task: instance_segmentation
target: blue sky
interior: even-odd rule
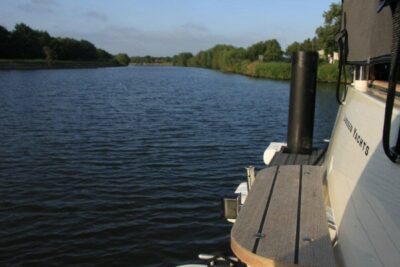
[[[36,29],[46,30],[52,35],[88,40],[112,53],[125,52],[131,56],[140,55],[169,56],[183,51],[196,52],[207,49],[219,43],[231,44],[237,46],[246,47],[258,41],[276,38],[284,48],[293,41],[301,41],[306,38],[314,36],[315,29],[323,23],[322,14],[334,0],[183,0],[27,0],[2,0],[0,12],[0,24],[11,30],[16,23],[23,22]]]

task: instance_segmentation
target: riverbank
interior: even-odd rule
[[[268,62],[270,63],[262,62],[254,62],[247,65],[244,69],[243,74],[253,77],[262,78],[276,79],[281,80],[291,80],[291,63],[287,62]],[[317,77],[317,81],[331,83],[336,82],[339,74],[338,63],[333,64],[323,63],[318,64]]]
[[[224,68],[211,68],[227,73],[234,73],[243,75],[255,78],[264,78],[278,80],[291,80],[291,62],[257,62],[259,61],[251,62],[247,61],[243,61],[235,64],[231,64]],[[321,63],[318,66],[317,77],[317,81],[327,83],[333,83],[337,82],[337,78],[339,72],[337,63],[333,64]],[[347,77],[352,77],[349,73]]]
[[[132,63],[131,61],[130,65],[135,66],[172,66],[172,63],[168,62],[164,63]]]
[[[50,61],[40,59],[36,60],[22,60],[18,59],[16,60],[0,59],[0,70],[25,70],[48,69],[66,69],[89,68],[94,68],[113,67],[117,67],[124,66],[115,61],[65,61],[57,60],[49,62]]]

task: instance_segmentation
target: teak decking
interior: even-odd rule
[[[324,149],[314,149],[311,154],[296,154],[280,152],[276,153],[272,160],[271,161],[268,166],[287,165],[320,165],[323,163],[325,156],[326,148]]]
[[[332,247],[331,245],[323,199],[322,176],[322,167],[305,165],[285,165],[265,168],[259,172],[245,203],[238,216],[231,232],[231,247],[235,254],[244,262],[250,266],[290,266],[296,264],[304,266],[335,266]]]

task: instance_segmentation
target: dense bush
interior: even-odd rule
[[[291,79],[291,65],[290,58],[280,58],[279,43],[275,40],[268,40],[270,41],[260,42],[255,44],[246,49],[242,48],[237,48],[230,45],[217,45],[212,48],[205,51],[201,51],[196,56],[189,53],[182,53],[174,56],[172,61],[174,65],[181,66],[201,67],[215,69],[225,72],[230,72],[237,73],[253,77],[286,80]],[[338,74],[338,64],[328,64],[321,59],[318,70],[318,81],[325,82],[335,82]],[[277,51],[275,57],[280,61],[266,61],[268,49]],[[309,51],[311,48],[312,40],[306,40],[303,44],[299,44],[299,49]],[[268,57],[273,59],[273,53],[271,52]],[[257,54],[265,56],[260,59]]]
[[[302,43],[294,42],[288,46],[283,57],[283,52],[279,43],[276,39],[272,39],[258,42],[246,48],[238,48],[231,45],[219,44],[205,51],[201,51],[194,56],[189,53],[184,53],[174,56],[173,64],[180,66],[190,66],[216,69],[225,72],[233,72],[255,77],[277,79],[290,79],[291,75],[291,65],[290,60],[292,53],[300,51],[317,51],[324,50],[331,54],[338,49],[335,41],[335,37],[339,29],[341,9],[340,5],[333,3],[323,16],[325,21],[324,25],[316,30],[317,37],[305,39]],[[323,55],[318,70],[318,81],[325,82],[335,82],[338,75],[338,64],[327,64]],[[351,80],[350,74],[348,79]]]
[[[119,63],[118,64],[126,66],[127,65],[130,63],[130,59],[127,54],[121,53],[120,53],[115,56],[115,60]]]
[[[188,52],[184,52],[182,53],[181,53],[172,57],[172,64],[176,66],[189,66],[190,59],[193,58],[193,54],[192,54]]]
[[[130,63],[135,64],[140,64],[138,65],[147,64],[159,64],[168,65],[172,63],[172,57],[155,57],[148,55],[144,56],[135,56],[131,57],[130,62]]]
[[[20,23],[15,26],[14,30],[9,31],[4,27],[0,25],[0,59],[23,59],[27,60],[38,59],[44,59],[50,62],[56,60],[60,60],[67,61],[71,60],[76,61],[110,61],[114,58],[111,54],[104,50],[97,48],[91,42],[84,40],[77,40],[70,38],[56,38],[51,36],[45,31],[35,30],[22,23]]]
[[[283,62],[271,62],[269,63],[259,63],[255,65],[254,69],[254,74],[250,76],[263,78],[280,79],[285,80],[289,80],[291,77],[291,63]],[[332,64],[323,63],[319,64],[317,72],[317,82],[336,82],[338,75],[338,63]],[[348,72],[347,76],[349,81],[351,79],[350,74]],[[344,81],[343,76],[341,81]]]
[[[271,62],[267,63],[260,63],[255,66],[255,76],[257,77],[268,78],[286,80],[290,79],[291,75],[291,65],[290,63],[282,62]]]
[[[323,82],[333,82],[337,80],[338,74],[338,64],[336,63],[334,64],[320,64],[318,68],[317,77],[318,77],[318,81]]]
[[[290,80],[291,76],[291,62],[268,62],[270,63],[262,62],[242,62],[241,68],[238,68],[235,72],[253,77],[262,78],[276,79],[285,80]],[[317,80],[320,82],[336,82],[338,75],[338,63],[332,64],[323,63],[319,64],[317,74]],[[351,79],[350,73],[348,70],[347,76],[348,81],[352,80]],[[345,80],[342,76],[342,82]]]

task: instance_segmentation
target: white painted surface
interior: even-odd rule
[[[355,89],[350,86],[346,103],[340,108],[325,163],[327,170],[328,187],[338,229],[338,252],[345,266],[400,266],[400,165],[392,163],[384,154],[381,142],[385,104],[381,101]],[[394,110],[392,129],[392,145],[397,137],[400,121],[399,110]]]
[[[367,92],[368,88],[368,81],[366,80],[355,80],[354,83],[354,87],[358,90],[363,92]]]
[[[242,182],[242,184],[241,182],[237,188],[236,187],[235,194],[246,194],[246,196],[248,192],[247,189],[247,182]]]
[[[335,61],[339,61],[339,53],[338,52],[334,52],[333,55],[333,60]]]
[[[263,160],[266,165],[269,165],[275,154],[281,150],[283,146],[284,147],[288,145],[286,143],[278,142],[271,142],[267,148],[264,152],[263,156]]]
[[[242,182],[242,184],[241,182],[235,191],[235,194],[240,194],[241,196],[241,204],[245,204],[244,203],[247,197],[248,193],[248,189],[247,182]]]
[[[248,187],[247,182],[243,182],[239,184],[234,193],[240,195],[240,204],[244,204],[248,195]],[[236,219],[227,219],[227,221],[231,223],[235,223],[236,221]]]

